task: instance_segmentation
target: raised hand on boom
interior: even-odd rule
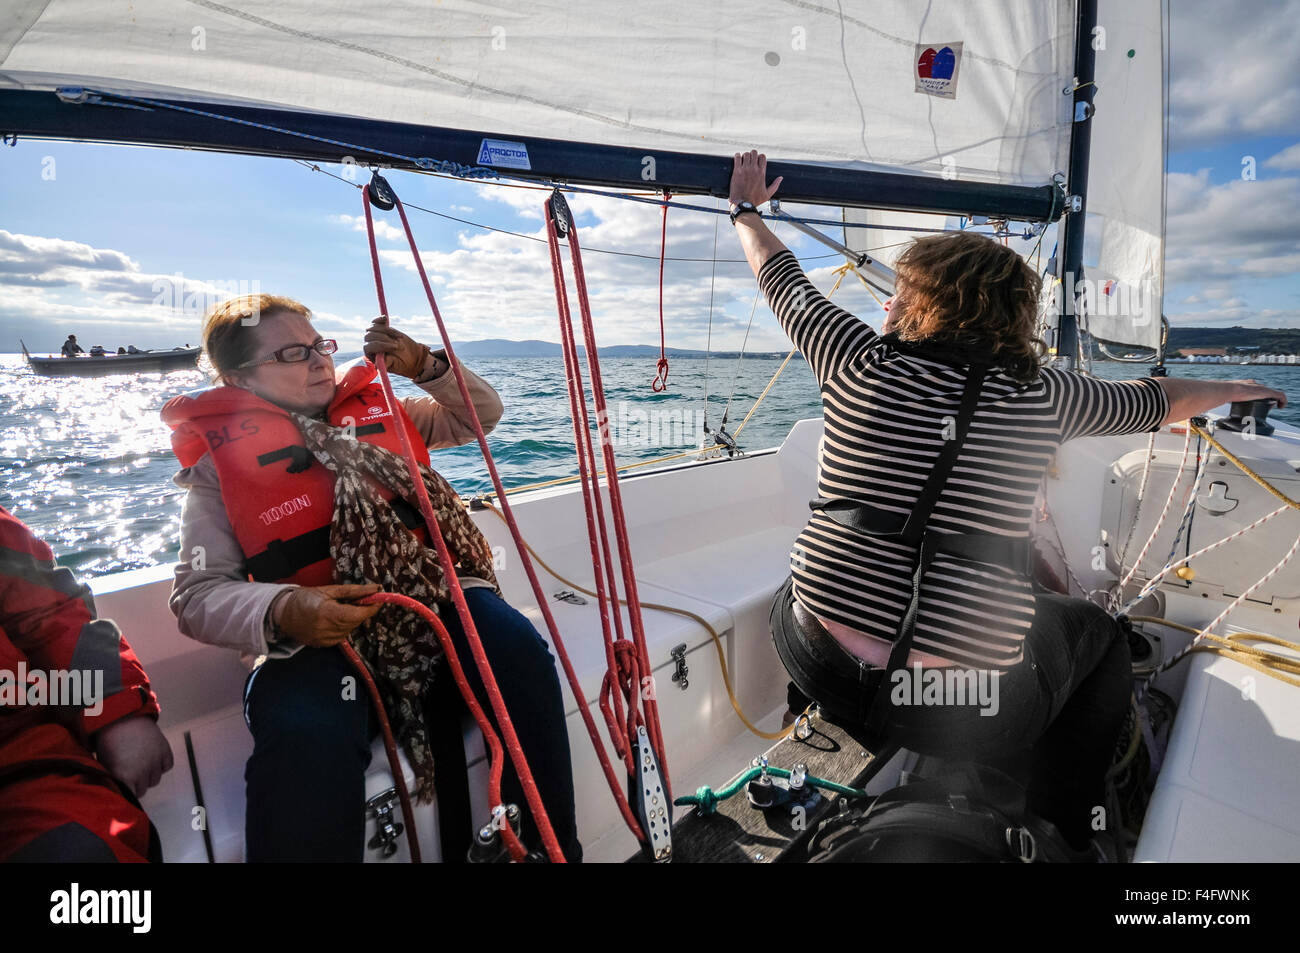
[[[753,149],[746,153],[736,153],[729,193],[732,220],[737,229],[747,259],[756,278],[767,259],[787,248],[767,227],[757,209],[774,197],[784,178],[779,175],[769,186],[766,175],[766,156]]]

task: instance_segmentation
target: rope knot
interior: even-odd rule
[[[666,357],[661,357],[657,362],[656,376],[652,383],[652,390],[657,393],[666,391],[669,363]]]
[[[700,786],[695,794],[694,801],[700,814],[705,815],[711,815],[716,812],[719,799],[715,792],[709,786]]]

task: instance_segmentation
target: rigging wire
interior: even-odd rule
[[[704,404],[703,429],[705,434],[709,434],[708,419],[709,381],[709,365],[711,354],[711,340],[716,272],[718,236],[719,232],[720,218],[715,217],[714,221],[715,225],[713,240],[713,265],[711,271],[708,322],[708,334],[705,355],[704,382]]]
[[[747,343],[756,311],[757,302],[761,294],[761,289],[756,289],[741,349],[738,355],[731,385],[730,392],[718,430],[720,436],[726,436],[726,426],[730,410],[735,394],[739,371],[747,348]]]
[[[546,244],[546,239],[462,218],[404,201],[405,207],[448,220],[542,244]],[[583,249],[588,252],[654,261],[660,260],[658,255],[590,247]],[[315,163],[304,160],[295,159],[291,161],[358,189],[362,186]],[[731,264],[748,264],[747,259],[710,259],[680,256],[667,256],[666,261],[699,263],[709,261]],[[799,261],[813,261],[841,257],[837,252],[807,256],[797,256]],[[533,188],[503,182],[491,184],[502,187]],[[456,182],[465,182],[453,176],[434,176]],[[870,251],[893,247],[900,243],[878,246]]]

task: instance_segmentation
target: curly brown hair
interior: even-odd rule
[[[957,232],[919,238],[896,261],[896,294],[890,313],[891,329],[901,340],[985,351],[1014,378],[1026,382],[1036,378],[1047,347],[1035,334],[1042,280],[1016,252],[981,234]]]

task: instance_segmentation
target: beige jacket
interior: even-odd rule
[[[208,453],[194,465],[180,470],[172,480],[187,491],[182,513],[180,556],[169,601],[181,633],[198,641],[236,650],[249,662],[259,656],[285,657],[302,647],[296,642],[267,641],[270,635],[268,611],[275,596],[294,585],[248,581],[244,556],[225,510],[215,465]],[[401,403],[431,450],[464,445],[476,438],[454,376],[449,370],[431,378],[434,355],[446,362],[445,350],[431,353],[423,373],[413,381],[430,396],[402,399]],[[483,379],[465,368],[469,394],[485,431],[490,432],[502,417],[503,406],[497,392]],[[462,578],[462,585],[471,585],[478,581]]]

